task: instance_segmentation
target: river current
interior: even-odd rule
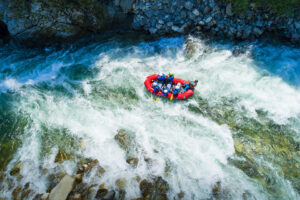
[[[84,177],[84,181],[98,186],[103,182],[109,190],[117,190],[116,180],[125,179],[126,200],[142,196],[136,178],[147,179],[160,176],[168,183],[169,189],[167,194],[169,199],[177,198],[179,193],[183,191],[185,199],[300,199],[300,48],[263,41],[236,43],[225,41],[208,41],[190,36],[186,38],[180,37],[145,40],[143,38],[111,36],[91,42],[82,41],[64,48],[27,49],[5,46],[0,48],[0,167],[3,179],[0,185],[0,197],[11,199],[13,190],[19,185],[23,188],[28,181],[35,194],[45,193],[49,183],[47,177],[57,169],[75,176],[77,163],[82,157],[97,159],[106,172],[101,176],[92,175]],[[156,102],[144,88],[144,80],[149,74],[174,72],[175,77],[199,81],[193,97],[184,101],[169,100],[161,98]],[[127,155],[114,138],[119,130],[123,130],[134,140],[131,155],[139,159],[137,166],[133,167],[126,162]],[[55,158],[59,150],[65,152],[72,157],[61,162],[55,162]],[[10,172],[16,164],[21,161],[23,165],[20,172],[21,177],[12,176]]]

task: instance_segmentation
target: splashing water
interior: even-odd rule
[[[2,122],[0,127],[2,168],[6,176],[22,186],[29,182],[36,193],[45,193],[48,186],[47,176],[40,170],[47,168],[50,173],[59,169],[74,176],[77,164],[81,157],[97,159],[106,172],[101,176],[88,176],[83,180],[91,184],[104,184],[110,189],[117,190],[116,180],[126,178],[126,199],[137,198],[141,195],[136,177],[149,178],[161,175],[168,183],[170,188],[167,194],[170,199],[177,198],[177,193],[184,192],[186,199],[208,199],[212,198],[227,199],[299,199],[300,185],[299,169],[300,165],[299,143],[300,121],[300,93],[299,89],[300,49],[285,46],[275,47],[264,42],[257,44],[243,44],[245,52],[233,57],[232,51],[235,45],[227,42],[209,43],[191,36],[189,40],[193,50],[192,55],[188,58],[184,49],[189,48],[182,37],[162,39],[148,42],[125,40],[115,38],[60,50],[50,49],[44,50],[8,50],[7,47],[0,50],[1,68],[0,83],[1,97],[0,104]],[[173,72],[176,77],[188,80],[199,80],[194,97],[185,101],[169,101],[162,98],[156,103],[142,85],[147,76],[159,72]],[[117,132],[122,129],[133,138],[133,155],[139,159],[136,169],[126,162],[126,153],[118,144],[114,138]],[[24,163],[21,173],[23,177],[19,181],[8,174],[18,161]],[[73,155],[73,158],[60,163],[54,162],[56,154],[61,149]],[[10,188],[8,183],[3,183],[0,189],[3,197],[10,198],[14,186]],[[221,184],[220,192],[215,196],[213,188],[218,180]],[[145,158],[151,158],[150,165]]]

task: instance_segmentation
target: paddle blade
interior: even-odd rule
[[[158,101],[159,99],[159,97],[157,97],[155,101]]]
[[[171,102],[173,99],[173,93],[170,98]]]
[[[151,94],[151,99],[153,96],[151,92]]]

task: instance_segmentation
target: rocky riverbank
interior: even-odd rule
[[[300,15],[296,12],[293,17],[279,16],[269,9],[257,7],[253,3],[250,8],[242,13],[234,13],[231,4],[220,0],[191,0],[187,1],[171,0],[126,0],[104,1],[88,0],[64,1],[49,0],[51,1],[27,1],[13,0],[11,1],[0,1],[0,7],[3,13],[0,13],[1,24],[0,35],[2,38],[8,34],[5,28],[7,26],[10,35],[25,39],[38,37],[51,39],[56,37],[63,38],[81,37],[91,33],[100,33],[106,30],[110,30],[115,28],[119,29],[145,31],[153,35],[167,35],[197,32],[233,39],[237,39],[242,40],[260,38],[267,34],[276,35],[283,39],[291,41],[298,44],[300,40]]]

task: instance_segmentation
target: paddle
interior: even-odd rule
[[[173,99],[173,92],[170,98],[170,101],[174,100]]]
[[[153,96],[151,91],[151,93],[151,100],[152,98]]]
[[[159,99],[159,97],[157,97],[155,101],[157,102]]]

